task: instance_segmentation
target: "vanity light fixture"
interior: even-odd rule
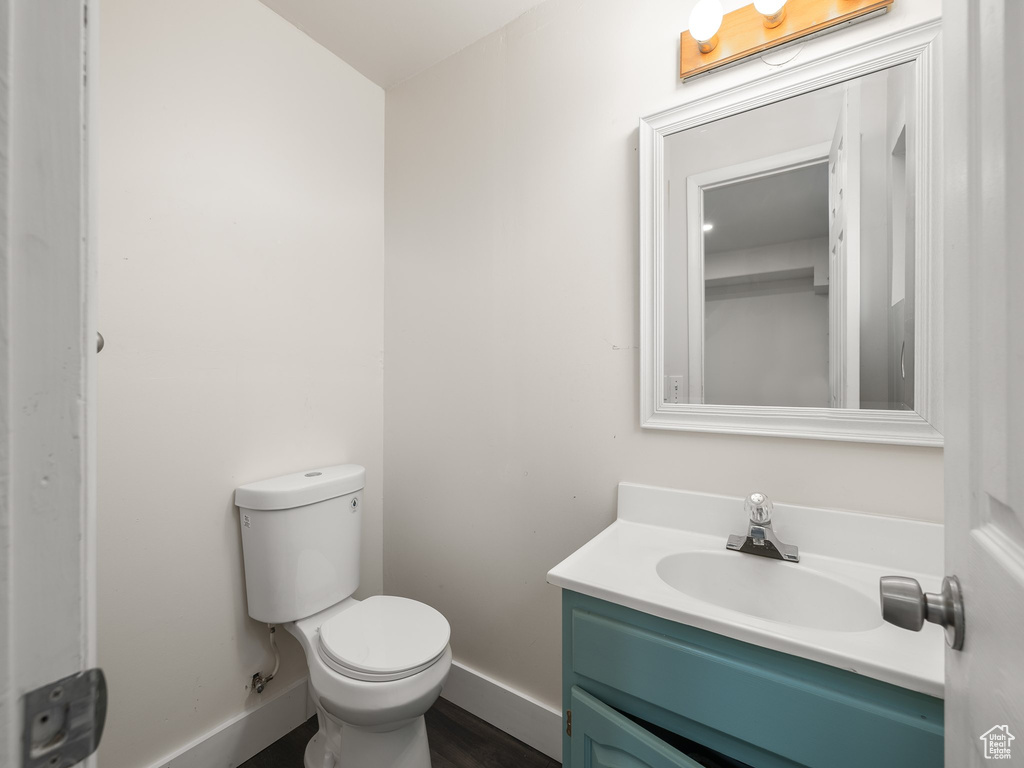
[[[723,20],[723,11],[719,0],[699,0],[691,11],[689,19],[690,32],[697,45],[699,52],[703,54],[709,53],[715,49],[718,43],[718,32]]]
[[[765,52],[770,49],[785,45],[888,12],[894,0],[758,0],[723,16],[719,0],[698,0],[690,15],[690,29],[680,35],[680,78],[684,80]]]

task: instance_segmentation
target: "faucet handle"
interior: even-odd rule
[[[772,502],[763,493],[755,492],[748,496],[744,503],[744,509],[752,523],[763,525],[771,522],[773,507]]]

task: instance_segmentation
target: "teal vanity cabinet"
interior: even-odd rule
[[[943,765],[943,700],[840,669],[735,640],[563,589],[563,696],[564,708],[563,763],[566,768],[798,768],[938,768]]]

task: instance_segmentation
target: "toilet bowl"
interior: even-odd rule
[[[361,601],[351,597],[358,583],[359,539],[364,469],[356,465],[342,465],[276,478],[240,487],[234,496],[240,512],[249,615],[260,622],[282,625],[300,641],[308,664],[311,694],[317,709],[319,729],[305,750],[305,768],[431,768],[424,714],[436,700],[451,668],[450,627],[444,616],[428,605],[399,596],[373,596]]]
[[[299,640],[308,662],[312,695],[318,711],[319,731],[306,747],[305,768],[384,766],[391,768],[429,768],[430,762],[423,715],[437,699],[451,666],[448,623],[440,613],[422,603],[398,597],[376,596],[361,602],[350,598],[311,617],[284,625]]]

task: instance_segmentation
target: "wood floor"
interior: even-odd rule
[[[433,768],[558,768],[559,763],[444,699],[439,699],[425,716]],[[306,745],[317,729],[317,721],[315,716],[243,764],[238,768],[303,768],[303,753]]]

